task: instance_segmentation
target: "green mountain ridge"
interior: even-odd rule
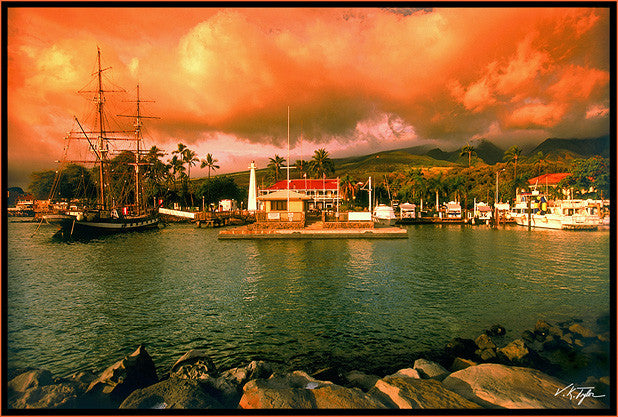
[[[460,149],[448,152],[441,149],[425,145],[378,152],[366,155],[341,158],[332,158],[336,169],[335,176],[342,176],[349,173],[353,178],[377,177],[397,171],[403,172],[411,168],[425,168],[440,167],[445,168],[467,166],[468,160],[467,155],[460,156]],[[531,162],[540,150],[548,160],[562,162],[599,155],[608,159],[610,151],[610,144],[609,135],[603,137],[588,139],[567,139],[549,138],[527,152],[521,154]],[[505,151],[488,140],[482,140],[474,146],[476,155],[472,158],[473,166],[480,163],[491,165],[502,162]],[[248,171],[225,174],[233,177],[239,185],[248,186]],[[262,178],[266,176],[268,170],[264,168],[257,171],[258,177]]]

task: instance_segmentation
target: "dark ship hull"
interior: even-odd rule
[[[49,223],[58,225],[59,229],[55,236],[63,239],[78,238],[95,238],[99,236],[137,231],[158,227],[159,219],[157,215],[147,215],[131,217],[98,219],[88,219],[81,216],[65,215],[54,215],[44,219]]]

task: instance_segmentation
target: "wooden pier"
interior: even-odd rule
[[[243,211],[239,210],[220,212],[205,211],[197,212],[189,212],[180,210],[164,209],[162,208],[158,210],[160,214],[183,221],[196,223],[197,227],[221,227],[231,225],[242,225],[254,222],[255,220],[255,215],[245,210]]]

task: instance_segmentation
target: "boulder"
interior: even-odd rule
[[[535,335],[534,333],[529,330],[524,330],[522,333],[522,339],[527,342],[529,343],[533,343],[536,340]]]
[[[170,376],[174,376],[187,379],[206,379],[212,376],[217,376],[217,370],[215,364],[209,356],[206,351],[198,349],[192,349],[181,357],[172,367],[170,374]]]
[[[574,343],[573,334],[571,333],[565,333],[561,338],[566,344],[572,346]]]
[[[119,408],[124,409],[220,409],[225,408],[221,403],[204,391],[199,381],[174,377],[170,378],[145,388],[136,390],[129,395],[122,403]]]
[[[455,358],[452,365],[451,366],[452,371],[454,372],[459,370],[464,369],[470,366],[474,366],[478,364],[477,363],[473,361],[470,360],[457,357],[458,358]]]
[[[578,323],[576,323],[569,326],[569,331],[573,333],[578,334],[585,338],[595,338],[597,337],[596,333],[589,329],[590,328],[585,327]]]
[[[494,325],[489,329],[485,331],[486,334],[491,337],[504,336],[506,333],[506,329],[502,326],[498,324],[497,324],[495,325]]]
[[[41,386],[49,385],[53,383],[53,377],[50,371],[38,369],[40,370],[31,370],[16,376],[8,382],[7,387],[9,391],[20,392],[22,393],[31,388],[37,388]]]
[[[316,408],[321,409],[381,409],[386,408],[381,402],[356,388],[345,388],[341,386],[333,384],[320,387],[311,391],[314,397]]]
[[[369,391],[375,384],[380,377],[373,375],[368,375],[358,371],[350,371],[344,375],[344,377],[348,386],[355,387],[359,388],[365,392]]]
[[[34,408],[39,409],[43,408],[54,409],[73,408],[78,397],[81,392],[76,388],[74,384],[68,383],[59,383],[57,384],[43,385],[30,388],[16,397],[9,398],[9,407],[30,409]]]
[[[142,344],[137,350],[108,368],[95,380],[90,384],[83,399],[83,408],[115,408],[132,392],[137,389],[149,386],[158,382],[158,379],[154,363]]]
[[[327,381],[319,381],[300,371],[296,371],[290,374],[282,375],[275,374],[271,378],[250,380],[243,388],[243,394],[238,406],[243,409],[270,409],[275,408],[298,409],[333,408],[384,408],[382,404],[357,388],[346,388]]]
[[[391,408],[410,409],[437,409],[480,408],[480,406],[445,388],[440,381],[432,380],[423,380],[401,376],[391,375],[377,381],[374,388],[369,391],[370,394],[379,399],[386,405]]]
[[[513,367],[497,364],[482,364],[464,369],[451,374],[442,382],[446,388],[461,395],[471,401],[489,408],[508,408],[517,409],[540,408],[574,409],[581,408],[605,408],[605,405],[594,398],[586,398],[579,404],[579,399],[575,399],[568,385],[535,369],[519,367]]]
[[[522,339],[518,339],[511,342],[506,346],[504,348],[498,349],[498,352],[505,356],[509,361],[514,362],[521,362],[529,353],[529,351]]]
[[[85,392],[88,388],[91,383],[98,378],[95,372],[91,371],[81,371],[71,375],[67,379],[72,382],[77,386],[80,391]]]
[[[432,379],[441,380],[445,378],[449,373],[446,369],[439,364],[425,359],[417,359],[414,363],[414,368],[422,377]]]
[[[453,357],[472,358],[476,349],[478,348],[473,340],[469,339],[455,338],[445,346],[445,353]]]
[[[273,366],[269,363],[262,361],[252,361],[247,366],[234,368],[221,372],[220,377],[222,377],[228,382],[236,384],[241,388],[248,380],[262,378],[267,378],[271,376],[273,371]]]
[[[545,335],[549,334],[549,330],[553,325],[546,321],[545,320],[539,319],[536,324],[535,327],[535,332],[544,334]]]
[[[236,408],[241,397],[242,391],[242,385],[238,384],[236,380],[222,375],[217,378],[209,377],[203,378],[199,380],[204,390],[222,404],[226,408]]]
[[[476,346],[477,344],[478,349],[482,350],[489,349],[494,349],[497,347],[496,346],[490,337],[486,334],[482,334],[475,340]]]
[[[422,369],[405,368],[398,371],[393,375],[396,376],[400,376],[412,378],[417,379],[422,379],[423,375],[427,378],[429,378],[428,374],[421,370]],[[432,369],[428,369],[429,372],[433,372],[439,370],[436,368],[432,371]],[[436,365],[442,367],[438,364],[434,364]],[[422,365],[420,366],[424,366],[426,365]],[[416,361],[415,364],[416,366]]]
[[[316,408],[313,396],[309,390],[304,388],[295,388],[276,385],[272,387],[271,380],[258,379],[249,381],[243,388],[243,394],[239,403],[240,409],[309,409]]]
[[[480,349],[475,352],[478,357],[483,361],[488,362],[486,361],[491,361],[497,358],[497,357],[496,353],[494,349],[489,348],[487,349]]]

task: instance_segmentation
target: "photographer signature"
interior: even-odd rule
[[[564,388],[556,390],[555,396],[562,394],[562,396],[574,401],[579,400],[577,404],[580,406],[584,399],[589,397],[596,398],[601,398],[606,396],[604,395],[595,395],[593,392],[594,387],[577,387],[572,383]]]

